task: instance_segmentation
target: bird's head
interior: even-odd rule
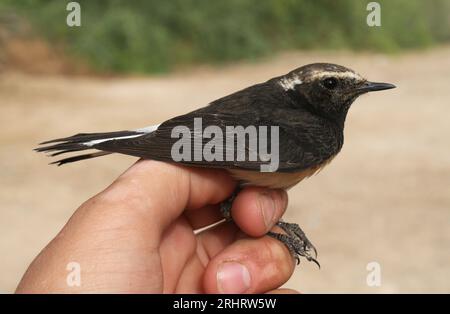
[[[394,88],[394,85],[387,83],[377,83],[368,81],[352,70],[339,65],[326,63],[316,63],[304,66],[294,70],[286,75],[277,78],[277,83],[291,96],[302,104],[302,106],[308,106],[310,110],[318,114],[329,118],[344,119],[350,106],[357,97],[367,92],[384,90]]]

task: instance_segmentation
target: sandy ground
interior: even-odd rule
[[[398,89],[362,97],[353,105],[346,123],[346,142],[340,155],[321,173],[289,191],[290,203],[286,219],[300,223],[318,248],[322,269],[318,270],[311,264],[303,263],[286,286],[306,292],[450,292],[450,119],[450,47],[424,52],[417,52],[399,56],[357,55],[346,53],[298,53],[286,54],[255,64],[245,64],[216,69],[205,68],[161,77],[105,79],[80,77],[40,76],[5,73],[0,76],[0,161],[2,168],[0,179],[0,292],[12,292],[31,260],[58,231],[80,203],[105,187],[136,159],[122,156],[112,156],[59,168],[47,166],[48,159],[31,151],[37,142],[82,131],[93,132],[143,127],[199,107],[223,95],[288,71],[300,65],[320,61],[334,62],[351,67],[371,80],[393,82]],[[370,287],[366,284],[367,264],[374,261],[381,265],[381,287]]]

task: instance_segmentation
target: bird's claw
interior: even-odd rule
[[[313,244],[309,240],[299,226],[299,225],[292,223],[287,223],[280,220],[277,224],[286,234],[277,233],[273,232],[269,232],[268,235],[284,243],[289,250],[293,255],[297,262],[297,266],[300,262],[300,257],[304,257],[307,261],[314,262],[320,269],[320,265],[317,259],[317,251]]]

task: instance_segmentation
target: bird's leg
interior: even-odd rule
[[[305,257],[309,261],[311,261],[317,264],[320,269],[320,265],[316,259],[317,257],[317,251],[313,244],[308,239],[303,231],[298,224],[284,222],[280,220],[277,224],[286,234],[277,233],[269,231],[268,235],[284,243],[295,258],[298,265],[300,262],[300,257]]]
[[[220,210],[223,217],[224,219],[225,217],[226,221],[231,221],[232,219],[231,214],[231,210],[233,202],[241,189],[240,187],[237,187],[231,196],[231,197],[224,201],[220,204]]]
[[[270,232],[266,234],[284,243],[291,253],[295,258],[298,265],[300,262],[300,257],[305,257],[309,261],[316,263],[320,269],[320,265],[316,259],[317,257],[317,253],[316,249],[306,236],[298,224],[284,222],[280,220],[277,224],[286,234]],[[233,193],[230,198],[220,204],[220,210],[224,218],[228,221],[232,221],[231,212],[232,204],[241,189],[239,186]]]

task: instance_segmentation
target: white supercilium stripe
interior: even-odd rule
[[[329,77],[348,78],[357,80],[361,80],[362,78],[361,76],[356,73],[350,71],[342,72],[322,71],[318,71],[313,73],[312,72],[311,79],[319,79],[325,77]]]

